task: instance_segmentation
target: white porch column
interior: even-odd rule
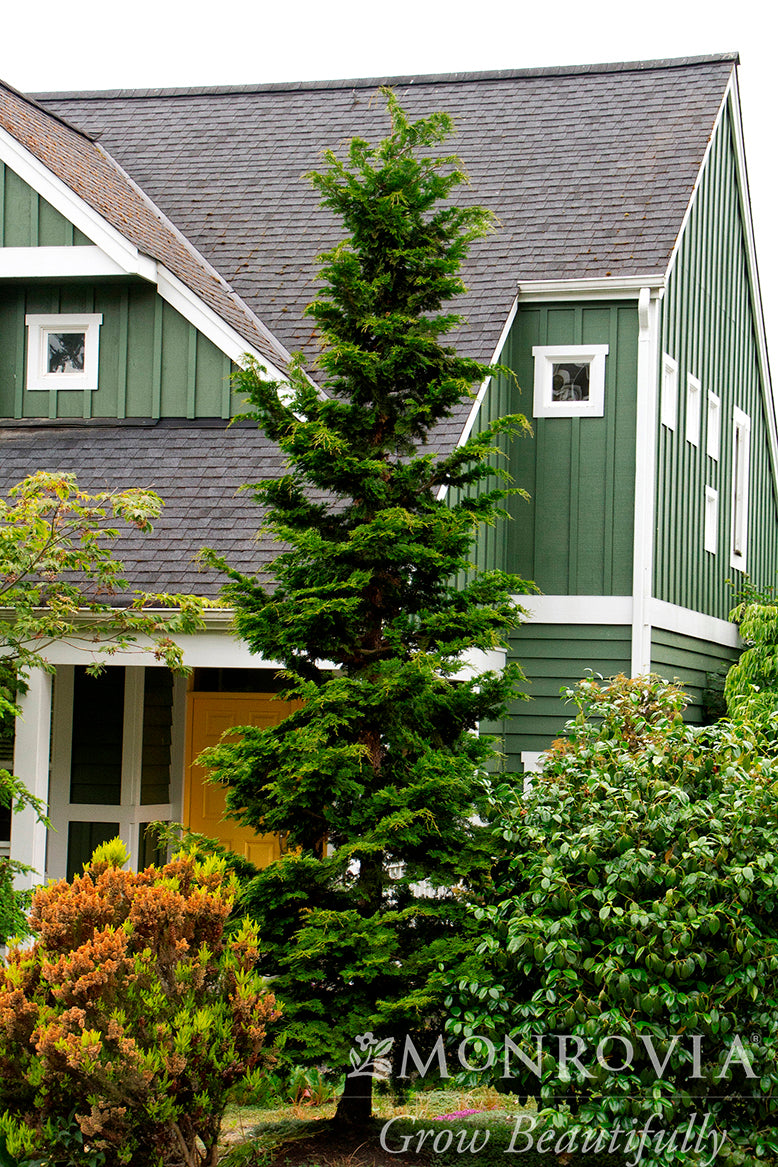
[[[18,698],[22,716],[17,718],[15,729],[14,773],[24,784],[29,792],[49,804],[49,764],[52,687],[52,675],[38,668],[30,673],[28,692]],[[21,812],[12,814],[10,858],[33,867],[34,871],[17,877],[16,886],[20,891],[44,880],[46,857],[46,827],[38,821],[32,808],[24,808]]]

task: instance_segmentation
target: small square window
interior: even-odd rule
[[[36,391],[61,390],[96,390],[98,381],[99,331],[102,320],[102,314],[63,314],[41,315],[26,315],[26,321],[29,331],[27,361],[27,389]]]
[[[533,416],[544,417],[604,416],[605,359],[608,353],[608,345],[585,346],[536,346],[532,349],[535,360],[534,398]]]

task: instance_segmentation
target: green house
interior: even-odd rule
[[[463,196],[493,209],[500,231],[475,246],[466,267],[460,350],[510,368],[516,376],[493,378],[437,430],[437,448],[447,451],[498,413],[521,411],[532,419],[533,435],[505,449],[513,475],[531,498],[512,500],[510,520],[484,534],[476,558],[533,579],[541,589],[507,651],[524,665],[530,696],[502,726],[507,770],[531,769],[569,716],[559,690],[591,670],[604,674],[658,672],[688,685],[692,720],[704,717],[706,690],[739,650],[737,631],[727,620],[740,580],[771,584],[776,560],[776,415],[767,362],[739,113],[736,56],[389,80],[410,115],[451,112],[470,182]],[[315,256],[335,242],[339,229],[304,180],[327,146],[386,134],[387,118],[376,80],[206,89],[24,95],[0,86],[0,471],[5,489],[36,469],[75,471],[85,489],[145,484],[165,498],[166,510],[152,538],[123,538],[120,551],[134,588],[218,594],[219,580],[194,564],[197,549],[210,544],[243,569],[265,561],[273,549],[256,541],[257,512],[237,488],[280,471],[279,451],[253,428],[226,425],[238,409],[229,374],[247,351],[282,380],[291,351],[307,354],[314,378],[317,346],[302,310],[314,295]],[[229,613],[216,612],[206,631],[183,644],[191,677],[176,679],[142,652],[114,657],[100,679],[89,678],[85,648],[63,643],[50,650],[56,673],[34,676],[16,732],[15,770],[50,806],[52,833],[17,815],[7,849],[52,878],[75,872],[97,842],[120,832],[137,864],[149,857],[146,823],[167,818],[210,832],[262,864],[278,854],[278,839],[254,836],[222,818],[221,791],[204,784],[196,755],[230,726],[278,719],[274,662],[252,657],[230,633]]]

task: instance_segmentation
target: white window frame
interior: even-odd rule
[[[733,407],[733,416],[731,530],[731,549],[730,566],[742,572],[747,572],[747,563],[749,510],[750,438],[751,421],[749,417],[739,408]]]
[[[52,314],[26,314],[25,321],[28,328],[27,363],[27,377],[26,386],[28,391],[73,391],[90,392],[98,389],[99,335],[103,314],[86,313]],[[49,332],[85,332],[84,370],[80,372],[60,373],[47,372],[47,349]]]
[[[535,362],[534,369],[534,392],[533,413],[534,417],[602,417],[604,413],[605,366],[609,349],[608,345],[547,345],[533,347],[532,351]],[[585,401],[553,401],[553,366],[558,363],[589,364],[589,399]]]
[[[677,419],[678,391],[678,362],[664,352],[662,362],[661,411],[660,415],[662,425],[673,431],[676,429]]]
[[[718,549],[718,491],[713,487],[705,486],[704,536],[704,550],[716,556]]]
[[[51,770],[48,814],[54,828],[48,835],[46,873],[47,879],[64,879],[66,875],[70,822],[117,822],[119,835],[128,849],[131,869],[137,870],[139,857],[139,826],[152,821],[171,821],[174,810],[173,801],[163,804],[141,804],[143,724],[145,667],[126,667],[123,714],[120,804],[78,804],[70,802],[74,682],[74,670],[72,666],[58,666],[53,700]],[[177,784],[171,750],[171,800],[175,799]]]
[[[701,406],[702,396],[700,380],[689,372],[687,376],[686,421],[686,441],[694,446],[699,447],[700,441],[701,419]]]
[[[718,462],[720,458],[721,430],[721,401],[719,396],[709,389],[707,395],[707,423],[706,446],[707,456],[713,460]]]

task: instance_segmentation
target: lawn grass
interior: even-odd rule
[[[604,1151],[597,1155],[556,1155],[553,1144],[542,1153],[525,1149],[527,1136],[516,1137],[512,1153],[510,1149],[517,1117],[522,1116],[522,1130],[536,1117],[534,1107],[521,1106],[518,1100],[489,1088],[473,1090],[442,1090],[413,1093],[399,1106],[389,1095],[377,1095],[374,1104],[374,1120],[371,1128],[355,1133],[329,1122],[335,1111],[334,1102],[319,1106],[299,1105],[276,1108],[232,1107],[225,1116],[225,1167],[412,1167],[459,1167],[476,1162],[478,1167],[551,1167],[561,1163],[568,1167],[622,1167],[626,1157]],[[438,1117],[467,1110],[478,1112],[444,1121]]]

